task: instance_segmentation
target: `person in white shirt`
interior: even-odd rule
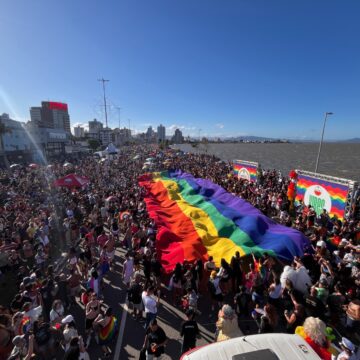
[[[356,360],[357,358],[356,354],[355,353],[355,347],[353,343],[349,340],[347,338],[343,337],[341,342],[340,344],[342,351],[339,355],[336,356],[332,355],[332,360]]]
[[[156,299],[154,295],[155,287],[153,286],[149,286],[142,294],[142,299],[144,307],[145,312],[146,320],[144,327],[146,329],[147,329],[151,321],[152,320],[156,318],[157,314],[157,306],[159,302],[159,298]]]
[[[66,325],[63,331],[64,343],[64,350],[66,351],[68,350],[70,346],[70,342],[74,337],[78,337],[78,331],[77,331],[73,316],[72,315],[67,315],[61,322],[61,323]]]
[[[125,259],[126,259],[123,265],[123,270],[122,277],[123,275],[123,280],[127,287],[129,287],[130,281],[132,276],[134,272],[134,261],[132,257],[127,253],[126,252]]]

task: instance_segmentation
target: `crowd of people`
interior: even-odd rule
[[[352,217],[342,221],[329,217],[325,210],[319,217],[312,208],[300,203],[294,209],[287,197],[288,179],[275,170],[260,171],[256,184],[240,180],[233,176],[231,164],[206,154],[189,154],[150,147],[137,146],[128,148],[113,158],[103,161],[91,156],[75,161],[66,167],[59,163],[46,166],[18,167],[0,172],[0,277],[15,277],[13,299],[0,308],[0,359],[54,359],[61,353],[64,359],[89,359],[88,349],[95,344],[100,344],[104,357],[112,357],[112,345],[119,328],[118,320],[103,294],[104,282],[115,269],[115,251],[120,249],[125,256],[120,260],[122,281],[127,294],[131,315],[144,326],[144,341],[139,353],[141,358],[148,359],[159,358],[166,350],[168,338],[158,321],[159,302],[164,296],[187,315],[180,331],[183,353],[195,347],[199,331],[197,318],[206,315],[215,322],[214,341],[220,341],[242,335],[249,330],[242,325],[251,319],[256,325],[259,333],[285,331],[292,333],[309,318],[317,318],[340,332],[344,337],[340,343],[342,354],[339,360],[355,358],[355,343],[359,341],[360,307],[360,220]],[[154,221],[148,216],[144,200],[145,190],[138,185],[137,179],[144,171],[167,169],[180,169],[197,177],[210,179],[230,192],[248,201],[266,215],[287,226],[292,226],[309,236],[313,250],[306,252],[302,258],[294,258],[290,265],[268,255],[243,259],[238,252],[227,262],[224,258],[219,265],[210,257],[204,261],[178,263],[171,274],[164,274],[156,242],[157,227]],[[89,185],[79,189],[59,188],[53,186],[53,180],[71,172],[89,178]],[[81,331],[73,310],[79,303],[82,307],[85,330]],[[328,347],[328,338],[325,333],[317,339],[315,348],[326,358],[321,350]],[[211,307],[203,309],[198,305],[201,297],[210,299]],[[68,254],[65,262],[54,266],[54,262],[64,250]],[[150,169],[143,167],[144,161],[150,155],[153,159]]]

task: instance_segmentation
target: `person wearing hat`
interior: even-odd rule
[[[348,339],[344,337],[343,337],[341,343],[340,341],[340,346],[342,350],[342,352],[336,357],[333,356],[332,359],[335,360],[356,360],[356,355],[354,354],[355,348],[354,344]]]
[[[234,338],[244,335],[240,329],[238,325],[238,320],[234,310],[230,305],[225,304],[221,309],[218,314],[218,320],[216,323],[217,335],[216,340],[217,342]]]
[[[14,337],[13,341],[14,347],[8,359],[9,360],[29,360],[33,357],[34,353],[34,336],[32,333],[30,336],[29,334],[28,346],[26,346],[26,342],[25,337],[24,335],[20,336],[19,335]]]
[[[215,304],[217,303],[220,307],[222,306],[223,296],[222,291],[220,287],[220,278],[217,274],[217,271],[213,270],[210,275],[210,277],[208,283],[208,289],[211,296],[212,302],[212,308],[211,306],[212,312],[215,308]]]
[[[77,337],[79,336],[76,327],[73,316],[72,315],[68,315],[64,318],[63,318],[61,322],[65,327],[63,331],[64,343],[64,350],[66,351],[68,350],[70,346],[70,342],[72,338]]]

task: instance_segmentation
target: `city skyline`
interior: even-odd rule
[[[137,132],[144,132],[150,124],[153,128],[162,123],[170,135],[178,127],[185,135],[216,137],[251,135],[278,138],[319,139],[325,112],[334,112],[326,127],[325,140],[359,137],[360,127],[359,81],[360,77],[360,49],[356,42],[360,24],[357,20],[360,4],[356,2],[344,3],[339,0],[330,3],[324,0],[315,3],[309,0],[291,2],[276,0],[270,4],[259,0],[249,2],[230,0],[225,4],[213,0],[192,2],[176,0],[170,3],[164,0],[125,2],[109,1],[105,7],[94,1],[64,1],[60,7],[42,0],[36,2],[4,0],[0,17],[0,30],[7,35],[0,39],[0,47],[5,55],[0,58],[0,67],[3,71],[0,84],[0,113],[9,113],[14,120],[28,121],[30,105],[46,100],[68,103],[73,127],[95,118],[105,123],[103,113],[102,87],[97,80],[102,77],[110,80],[106,85],[110,128],[118,127],[118,107],[121,107],[121,124]],[[46,16],[56,12],[56,17]]]

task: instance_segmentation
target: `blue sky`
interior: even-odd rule
[[[103,77],[110,80],[107,86],[108,98],[113,107],[110,112],[110,127],[118,126],[118,116],[114,106],[121,106],[122,125],[127,125],[131,118],[131,129],[144,130],[149,125],[165,124],[169,132],[179,126],[186,135],[197,135],[222,136],[245,134],[276,137],[319,138],[325,110],[335,112],[328,124],[325,135],[328,139],[360,137],[360,2],[355,0],[99,0],[2,0],[0,7],[0,113],[7,112],[21,120],[29,119],[29,107],[38,105],[43,100],[63,101],[68,103],[72,123],[84,123],[95,117],[102,121],[101,88],[96,79]]]

